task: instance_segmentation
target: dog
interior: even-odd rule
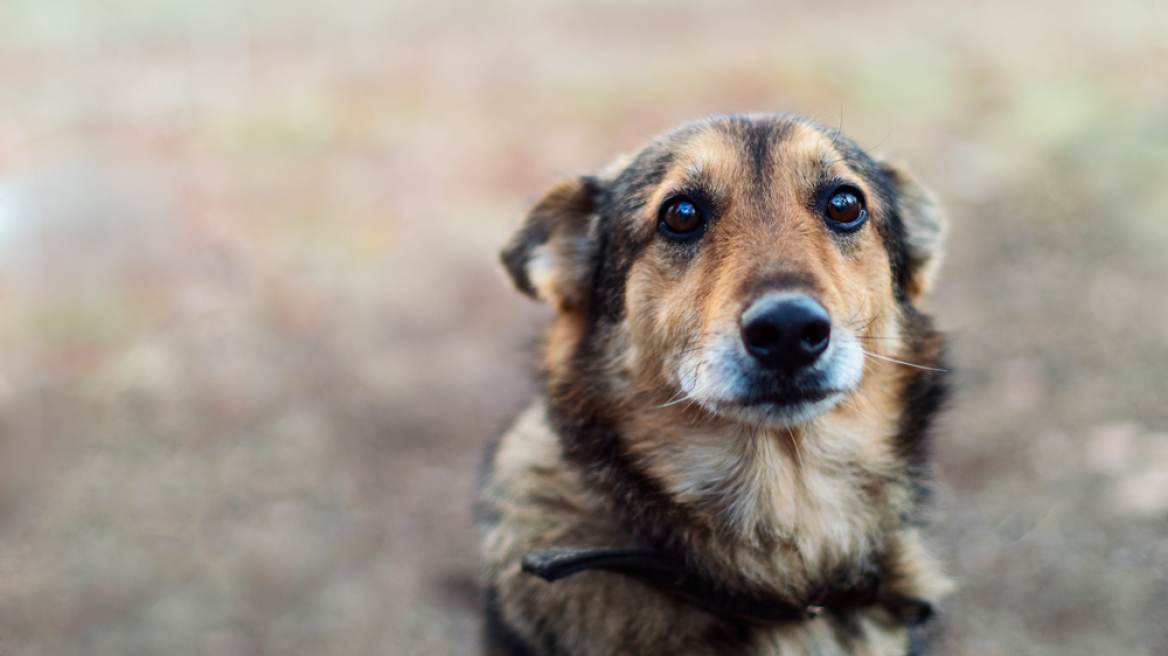
[[[927,647],[922,627],[951,585],[923,532],[930,481],[926,442],[947,393],[943,338],[917,304],[930,289],[941,254],[945,221],[931,195],[897,164],[875,160],[838,132],[796,115],[764,114],[714,117],[683,124],[594,175],[563,180],[538,201],[502,253],[503,266],[520,292],[550,304],[555,315],[539,350],[543,391],[488,454],[478,505],[487,592],[487,653],[512,656],[804,654],[915,654]]]

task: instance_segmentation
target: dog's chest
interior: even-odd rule
[[[747,545],[782,543],[799,554],[798,562],[810,569],[855,563],[871,554],[876,542],[885,513],[881,466],[884,459],[863,453],[857,445],[833,435],[805,435],[797,440],[763,431],[723,433],[692,431],[680,433],[668,443],[650,467],[677,504],[698,516],[721,524]]]

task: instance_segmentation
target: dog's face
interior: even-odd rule
[[[870,360],[899,352],[902,319],[929,285],[942,233],[941,221],[928,198],[901,169],[874,161],[848,140],[814,123],[783,115],[716,118],[679,127],[600,175],[562,182],[538,204],[504,253],[504,262],[520,290],[550,302],[560,312],[560,326],[547,357],[550,367],[585,367],[623,381],[619,395],[693,402],[712,415],[761,425],[791,426],[821,415],[861,387]]]

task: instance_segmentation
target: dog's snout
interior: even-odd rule
[[[741,336],[746,349],[764,368],[774,370],[792,370],[814,363],[826,349],[830,341],[831,331],[830,316],[820,304],[808,296],[800,294],[768,295],[754,302],[741,317]]]

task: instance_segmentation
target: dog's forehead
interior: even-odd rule
[[[762,195],[776,191],[785,193],[812,188],[826,175],[837,174],[846,163],[828,135],[805,123],[777,120],[721,122],[690,139],[679,151],[677,161],[666,181],[680,187],[696,186],[720,196]]]
[[[698,187],[712,196],[812,188],[827,177],[853,178],[858,182],[876,182],[878,167],[860,148],[838,133],[805,119],[783,115],[755,115],[722,117],[681,125],[651,143],[637,155],[621,177],[621,189],[649,200],[658,192]]]

